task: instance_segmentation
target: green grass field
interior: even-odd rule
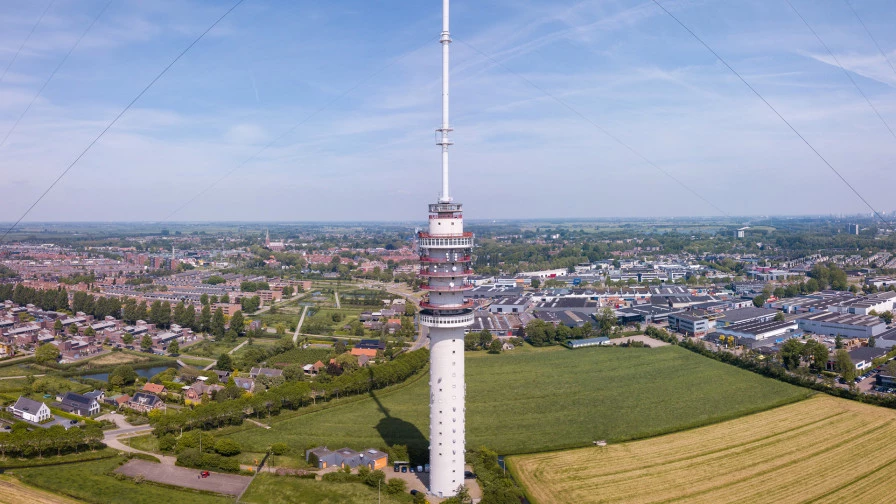
[[[593,440],[617,441],[647,437],[724,420],[806,398],[810,391],[771,380],[672,346],[652,349],[622,348],[591,348],[572,351],[558,347],[542,349],[525,348],[495,356],[481,352],[467,353],[467,439],[469,447],[487,446],[505,454],[528,453],[591,445]],[[298,451],[313,445],[356,448],[379,447],[389,444],[407,444],[413,453],[424,455],[428,445],[428,380],[425,376],[407,387],[382,391],[366,399],[273,422],[273,429],[244,429],[230,435],[248,451],[260,451],[275,442],[286,442]]]
[[[369,487],[361,483],[340,483],[320,481],[284,476],[278,476],[262,473],[257,476],[241,500],[246,503],[253,504],[357,504],[378,502],[377,489]],[[387,504],[396,504],[413,502],[408,492],[393,496],[382,492],[380,502]]]
[[[129,479],[118,479],[110,473],[125,460],[119,457],[96,461],[37,468],[17,469],[6,472],[17,477],[26,484],[75,498],[86,502],[100,504],[116,503],[133,504],[156,504],[160,502],[172,503],[219,504],[232,503],[233,499],[214,495],[162,486],[146,482],[137,483]]]

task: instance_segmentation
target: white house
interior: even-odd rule
[[[51,418],[51,413],[49,408],[45,403],[36,401],[25,397],[20,397],[14,405],[10,407],[9,411],[15,416],[23,419],[27,421],[38,423]]]

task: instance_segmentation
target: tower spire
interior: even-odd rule
[[[449,0],[443,0],[443,23],[440,41],[442,48],[442,124],[436,131],[440,134],[437,143],[442,148],[442,159],[441,163],[442,175],[442,187],[439,202],[446,203],[452,201],[449,191],[449,176],[448,147],[454,143],[449,139],[449,132],[453,131],[449,123],[449,46],[451,42],[449,30]]]

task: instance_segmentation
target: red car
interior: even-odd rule
[[[200,474],[202,478],[205,478],[209,477],[210,474],[209,471],[202,471]]]

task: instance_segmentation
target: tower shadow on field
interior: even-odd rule
[[[369,391],[370,396],[384,416],[375,427],[378,433],[388,446],[407,445],[410,462],[419,465],[428,462],[429,441],[416,425],[400,418],[393,417],[390,412],[382,403],[374,391]]]

